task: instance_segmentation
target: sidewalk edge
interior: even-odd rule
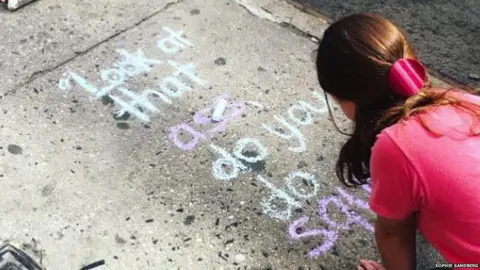
[[[307,5],[299,3],[294,0],[233,0],[238,4],[247,10],[253,15],[290,28],[294,31],[306,36],[311,37],[312,42],[318,42],[323,37],[323,33],[328,26],[334,21],[331,18]],[[438,71],[433,68],[427,66],[431,81],[434,85],[444,87],[455,87],[471,91],[476,91],[480,92],[480,89],[476,89],[471,86],[461,83],[445,74]]]

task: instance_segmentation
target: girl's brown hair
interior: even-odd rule
[[[398,95],[391,88],[388,75],[391,67],[396,60],[404,58],[417,59],[414,49],[409,43],[404,33],[390,21],[380,16],[369,14],[356,14],[344,18],[332,24],[325,32],[319,47],[316,62],[319,82],[324,91],[340,100],[354,102],[356,106],[353,133],[341,149],[336,167],[336,173],[341,182],[348,186],[353,186],[365,184],[370,176],[369,169],[369,163],[371,155],[371,149],[375,142],[377,136],[383,129],[396,123],[400,120],[419,113],[430,107],[450,104],[468,111],[478,119],[480,114],[479,105],[467,106],[461,101],[448,93],[453,89],[444,90],[432,89],[427,79],[424,87],[418,95],[408,98]],[[475,136],[479,133],[477,129]]]

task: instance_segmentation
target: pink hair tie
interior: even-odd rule
[[[426,69],[423,64],[416,60],[412,59],[398,59],[392,66],[389,72],[389,81],[392,88],[396,93],[403,96],[408,97],[415,95],[420,92],[424,85],[427,74]]]

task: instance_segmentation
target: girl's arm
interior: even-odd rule
[[[385,266],[386,270],[408,270],[415,269],[416,218],[418,212],[423,202],[423,191],[422,180],[418,175],[416,168],[393,139],[386,133],[382,133],[378,138],[376,143],[372,150],[371,166],[372,193],[369,203],[371,208],[377,215],[375,234],[377,245]]]
[[[396,220],[385,218],[378,215],[375,226],[375,236],[378,248],[382,258],[382,263],[386,270],[412,270],[416,269],[416,217],[414,214],[403,220]]]

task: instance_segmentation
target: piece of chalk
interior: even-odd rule
[[[224,113],[227,107],[228,102],[224,99],[220,99],[216,104],[214,108],[212,116],[212,120],[218,122],[222,120],[223,116]]]
[[[34,0],[9,0],[8,2],[7,0],[8,6],[6,7],[10,10],[15,10],[22,6],[23,6],[31,2],[36,1]],[[4,2],[6,1],[2,1],[0,2]]]

